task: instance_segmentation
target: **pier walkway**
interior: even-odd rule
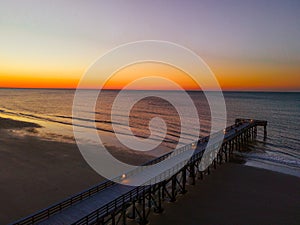
[[[37,224],[41,225],[86,224],[126,224],[129,218],[136,221],[140,224],[147,224],[148,220],[148,216],[151,211],[158,213],[163,212],[162,201],[175,201],[178,194],[184,194],[186,191],[186,186],[187,182],[193,185],[196,181],[196,176],[203,178],[204,175],[209,174],[212,167],[216,168],[218,164],[228,161],[233,151],[239,151],[243,145],[256,138],[258,126],[264,126],[264,137],[267,134],[266,129],[267,121],[244,119],[236,119],[235,124],[224,129],[224,138],[222,143],[208,146],[209,136],[201,139],[197,142],[182,147],[155,159],[145,164],[145,166],[121,175],[112,181],[106,181],[87,190],[27,217],[13,223],[14,225]],[[201,169],[201,158],[206,157],[210,160],[210,165]],[[124,184],[132,181],[138,182],[144,185],[138,186],[128,186]],[[144,167],[147,165],[153,165],[150,167]]]

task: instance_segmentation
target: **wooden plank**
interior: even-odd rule
[[[68,208],[58,213],[53,215],[48,219],[41,222],[37,223],[38,225],[59,224],[70,224],[75,222],[96,210],[104,206],[110,202],[135,188],[133,187],[126,186],[119,184],[117,184],[99,193]]]

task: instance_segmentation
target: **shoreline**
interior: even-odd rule
[[[297,214],[300,210],[300,197],[298,193],[300,189],[300,179],[292,176],[244,165],[240,159],[235,159],[230,163],[222,164],[216,171],[212,169],[212,174],[205,177],[203,181],[197,180],[196,186],[188,185],[188,193],[178,198],[175,204],[164,204],[165,212],[161,215],[151,215],[150,223],[158,225],[169,224],[180,224],[195,225],[200,223],[205,224],[299,224],[300,218]],[[9,119],[0,118],[0,160],[1,165],[0,182],[0,195],[5,204],[0,207],[0,224],[6,224],[12,222],[46,207],[103,181],[104,179],[91,169],[81,156],[76,144],[45,140],[34,136],[20,136],[10,131],[14,129],[31,129],[40,128],[38,124]],[[121,149],[115,147],[115,154],[120,157],[125,157],[127,162],[137,163],[137,159],[143,161],[142,157],[133,154],[124,154]]]

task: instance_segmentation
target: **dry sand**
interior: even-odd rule
[[[28,215],[75,194],[103,181],[104,179],[95,172],[84,160],[75,144],[43,140],[32,135],[26,136],[16,135],[13,131],[16,129],[26,129],[30,132],[38,132],[39,125],[37,124],[14,120],[6,119],[0,117],[0,198],[1,202],[0,207],[0,224],[6,224]],[[138,156],[134,154],[130,154],[122,155],[122,151],[115,149],[111,145],[111,150],[114,151],[114,155],[124,159],[124,161],[134,164],[140,164],[151,158]]]
[[[5,224],[13,221],[17,219],[28,215],[36,211],[46,207],[69,196],[81,191],[99,182],[103,179],[85,163],[75,145],[69,144],[44,141],[31,137],[13,137],[4,131],[0,131],[0,196],[1,201],[0,212],[0,224]]]

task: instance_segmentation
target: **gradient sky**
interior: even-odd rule
[[[188,47],[205,60],[217,77],[222,87],[226,90],[300,90],[300,0],[270,0],[232,1],[228,0],[220,1],[188,1],[162,0],[142,1],[138,0],[118,1],[80,0],[54,0],[50,1],[30,0],[2,0],[0,6],[0,87],[50,87],[69,88],[76,87],[78,81],[89,65],[98,57],[110,49],[124,43],[146,39],[154,39],[170,41]],[[118,78],[115,82],[111,87],[118,87]]]

